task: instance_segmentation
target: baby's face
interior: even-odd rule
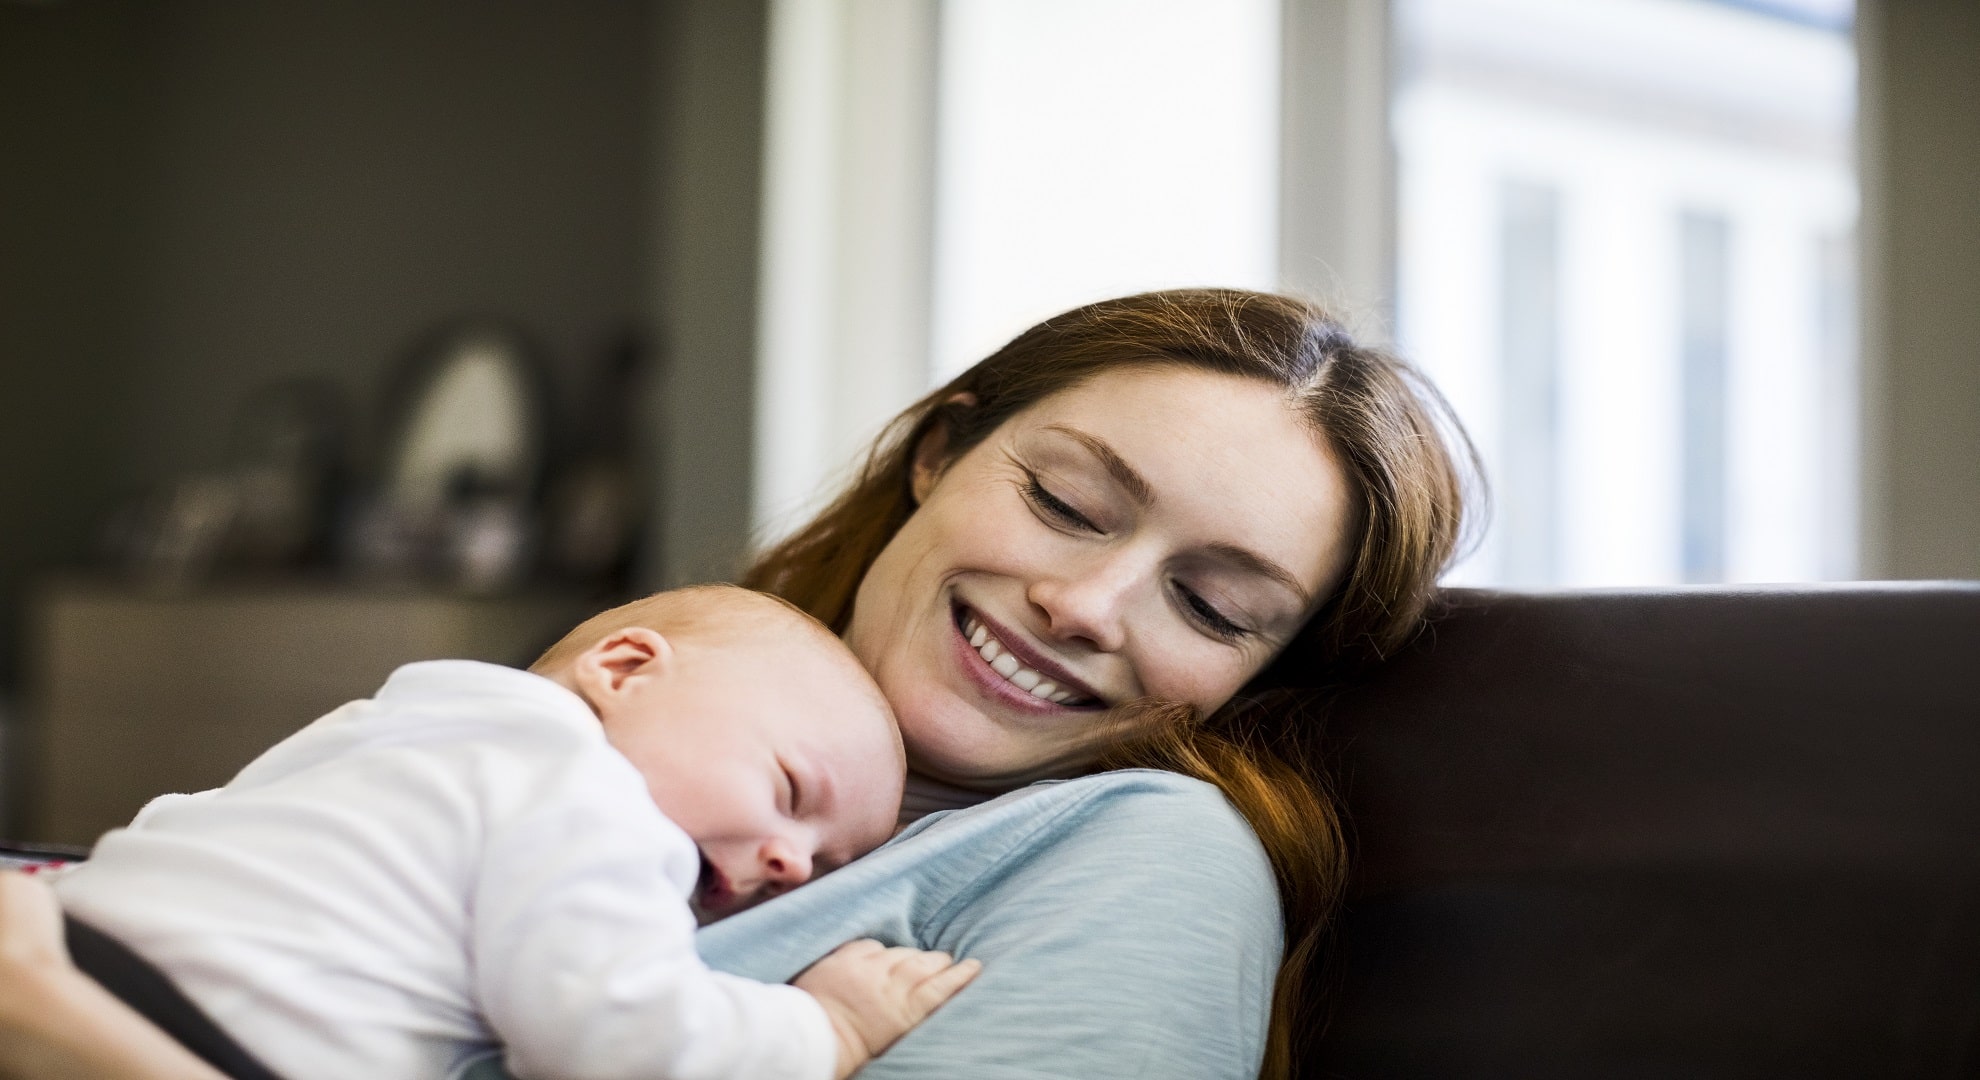
[[[821,636],[797,630],[740,646],[708,647],[675,638],[673,664],[643,690],[601,717],[609,741],[641,771],[657,806],[696,842],[702,857],[701,875],[692,899],[698,918],[705,924],[775,896],[875,848],[892,834],[900,806],[904,769],[898,734],[878,690],[842,646]]]

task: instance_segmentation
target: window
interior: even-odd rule
[[[934,252],[933,381],[941,381],[988,354],[1031,323],[1081,303],[1155,288],[1213,284],[1272,289],[1276,279],[1279,11],[1275,0],[945,0],[941,5]]]
[[[1494,527],[1457,580],[1528,586],[1847,578],[1854,572],[1854,60],[1848,0],[1394,0],[1396,78],[1390,119],[1397,156],[1397,340],[1449,394],[1480,446],[1496,491]]]
[[[1079,303],[1149,289],[1206,283],[1271,288],[1278,281],[1279,0],[918,0],[881,4],[842,0],[774,0],[771,27],[754,502],[758,540],[774,538],[816,509],[889,416],[1034,322]]]

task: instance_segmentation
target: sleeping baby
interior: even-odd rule
[[[784,987],[711,972],[694,952],[694,928],[792,888],[885,842],[894,828],[904,775],[901,739],[880,691],[836,636],[780,599],[720,585],[661,593],[588,619],[525,671],[466,661],[417,662],[396,670],[373,698],[343,705],[269,750],[219,790],[158,799],[54,882],[72,925],[164,974],[257,1067],[284,1077],[438,1077],[497,1042],[517,1077],[845,1078],[915,1025],[976,975],[977,962],[862,940],[839,948]]]

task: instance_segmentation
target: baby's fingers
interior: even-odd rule
[[[918,1017],[924,1019],[952,997],[976,977],[982,969],[981,961],[966,959],[943,967],[919,981],[909,992],[908,1005]]]
[[[912,947],[899,946],[888,949],[887,970],[891,977],[908,982],[916,982],[936,972],[951,966],[954,962],[948,953],[940,951],[927,951]]]

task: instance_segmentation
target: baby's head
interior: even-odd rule
[[[885,698],[849,650],[821,624],[779,599],[733,586],[700,586],[656,594],[591,617],[548,650],[530,669],[578,693],[598,714],[609,742],[640,771],[657,806],[696,842],[703,864],[692,903],[704,924],[769,898],[869,851],[892,835],[902,795],[904,768],[902,742]]]

